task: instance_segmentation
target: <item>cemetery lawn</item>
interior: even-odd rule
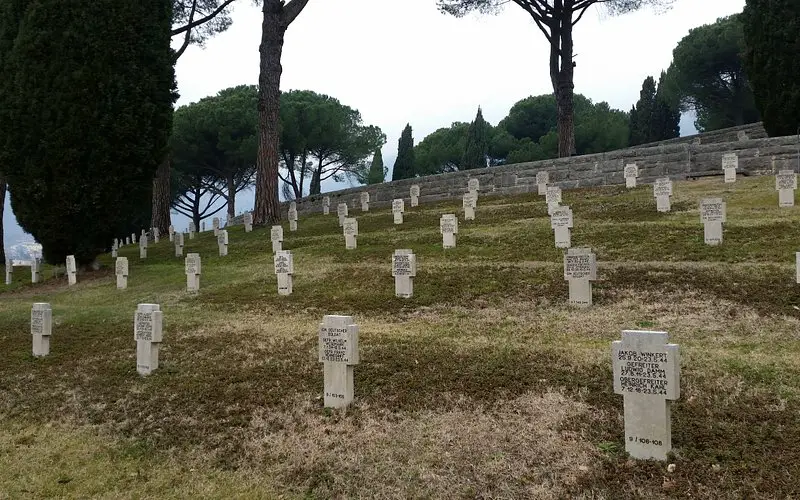
[[[458,248],[442,251],[439,216],[460,211],[460,201],[408,208],[403,226],[394,226],[389,208],[352,212],[359,220],[358,250],[347,250],[335,215],[301,216],[296,234],[284,223],[285,245],[295,258],[294,294],[278,297],[268,229],[230,228],[229,256],[220,259],[212,231],[186,242],[185,252],[199,252],[203,260],[200,293],[186,293],[183,265],[167,238],[149,248],[149,259],[139,262],[137,245],[120,249],[131,265],[127,291],[116,291],[111,256],[101,256],[102,270],[79,273],[75,288],[45,267],[41,285],[24,284],[30,275],[17,271],[14,284],[0,293],[0,497],[316,498],[369,497],[414,498],[795,498],[800,496],[800,285],[795,283],[794,255],[800,248],[800,207],[778,209],[773,177],[741,178],[732,186],[717,178],[675,183],[671,214],[657,214],[650,186],[565,190],[564,200],[574,211],[573,246],[592,246],[598,258],[593,307],[583,311],[568,307],[561,251],[555,248],[543,196],[480,197],[474,222],[459,221]],[[624,453],[622,397],[613,393],[609,344],[625,329],[665,330],[682,351],[681,398],[672,405],[673,454],[668,462],[632,461]],[[317,361],[317,325],[325,314],[351,314],[360,328],[361,364],[355,367],[355,404],[344,412],[322,408],[322,366]],[[165,319],[160,369],[146,379],[136,374],[132,320],[137,303],[160,303]],[[729,208],[722,247],[705,246],[698,210],[700,198],[721,195]],[[29,329],[31,303],[51,302],[54,323],[50,357],[33,359]],[[418,271],[413,299],[395,299],[390,256],[397,247],[416,251]]]

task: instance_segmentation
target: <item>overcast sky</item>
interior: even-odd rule
[[[435,130],[457,121],[472,121],[479,104],[487,121],[496,125],[515,102],[527,96],[552,93],[548,70],[548,46],[544,37],[524,10],[511,3],[497,16],[472,15],[459,19],[438,12],[435,0],[311,0],[287,32],[283,54],[282,90],[307,89],[327,94],[360,111],[365,123],[380,126],[389,140],[382,150],[385,162],[390,168],[396,156],[397,140],[406,123],[413,125],[415,144]],[[614,108],[629,110],[638,97],[642,82],[649,74],[656,77],[670,64],[674,45],[694,27],[714,22],[718,18],[742,11],[746,0],[676,0],[672,9],[663,14],[648,8],[619,17],[608,17],[601,6],[593,7],[575,28],[575,91],[597,101],[606,101]],[[233,24],[229,30],[208,41],[205,48],[190,47],[176,64],[180,98],[177,105],[187,104],[231,86],[258,83],[261,11],[248,0],[237,0],[233,13]],[[7,244],[20,240],[21,232],[13,219],[7,202],[5,220]],[[239,211],[252,208],[253,191],[236,198]],[[695,133],[690,120],[682,120],[682,134]],[[187,225],[183,218],[175,218],[176,227]]]

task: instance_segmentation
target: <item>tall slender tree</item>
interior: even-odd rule
[[[412,127],[408,123],[402,133],[398,143],[398,154],[393,169],[392,181],[415,177],[414,160],[414,143]]]
[[[289,26],[307,5],[308,0],[291,0],[287,3],[283,0],[263,0],[263,10],[262,33],[260,48],[259,96],[258,101],[259,125],[257,167],[256,177],[255,204],[253,215],[254,224],[264,225],[280,221],[280,208],[278,192],[279,146],[279,117],[280,81],[282,72],[281,59],[285,33]]]
[[[512,2],[520,7],[531,16],[534,22],[550,44],[550,78],[558,108],[558,149],[560,157],[571,156],[575,151],[574,102],[574,71],[575,67],[574,54],[573,28],[583,17],[587,10],[594,5],[603,5],[611,15],[621,14],[636,10],[646,5],[667,6],[675,0],[441,0],[437,0],[441,11],[460,17],[472,11],[487,13],[496,13],[506,4]]]
[[[386,172],[386,168],[383,161],[381,149],[377,149],[372,159],[367,182],[369,185],[383,183],[385,179]]]
[[[488,141],[490,132],[490,125],[483,119],[481,107],[479,107],[475,118],[468,130],[462,165],[462,169],[468,169],[483,168],[487,166],[487,158],[489,145]]]

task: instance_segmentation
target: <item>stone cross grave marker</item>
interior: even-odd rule
[[[790,207],[794,206],[794,192],[797,188],[797,174],[792,170],[781,170],[776,176],[776,189],[779,194],[779,207]]]
[[[214,231],[214,235],[216,236],[219,234],[220,226],[220,220],[217,216],[212,219],[212,227]]]
[[[590,248],[570,248],[564,256],[564,277],[569,283],[569,304],[581,307],[588,307],[592,305],[592,287],[591,280],[596,280],[596,255],[592,253]]]
[[[130,239],[130,237],[126,237],[125,240],[125,245],[129,245],[131,244]]]
[[[462,206],[464,211],[464,217],[465,221],[470,220],[475,220],[475,212],[477,201],[477,195],[471,192],[463,194],[462,202]]]
[[[337,213],[339,222],[339,226],[342,227],[345,218],[348,217],[348,205],[345,203],[339,203],[337,206]]]
[[[291,232],[297,231],[298,227],[298,212],[296,206],[292,206],[288,211],[289,228]]]
[[[657,210],[659,212],[669,212],[671,209],[671,205],[670,198],[672,194],[672,182],[670,178],[664,177],[655,180],[653,187],[653,193],[656,200]]]
[[[562,192],[560,187],[556,186],[547,186],[546,195],[546,201],[548,208],[548,215],[552,215],[552,211],[559,206],[562,200]]]
[[[174,239],[175,251],[175,257],[179,257],[183,256],[184,238],[184,233],[180,232],[175,233]]]
[[[139,245],[140,247],[140,259],[146,259],[147,257],[148,243],[148,239],[147,235],[142,235],[140,239]]]
[[[344,218],[343,233],[345,238],[346,248],[348,250],[357,248],[358,224],[357,219],[353,218]]]
[[[404,200],[402,199],[394,199],[392,203],[392,211],[394,219],[394,224],[403,224]]]
[[[153,228],[153,233],[154,243],[158,244],[160,241],[160,230],[157,228]]]
[[[539,171],[536,175],[536,182],[538,190],[538,195],[546,195],[547,191],[547,186],[549,183],[549,171]]]
[[[722,166],[724,173],[724,183],[734,183],[736,180],[736,172],[738,168],[738,155],[735,153],[727,153],[722,156]]]
[[[637,185],[638,170],[638,166],[634,163],[635,164],[628,164],[624,166],[624,176],[626,183],[626,188],[635,188]]]
[[[169,240],[170,242],[174,242],[174,240],[175,230],[174,225],[170,225],[168,229],[169,231]]]
[[[323,213],[325,215],[329,215],[330,209],[330,198],[329,196],[325,196],[322,201]]]
[[[115,262],[115,272],[117,285],[117,289],[123,290],[127,288],[127,281],[129,273],[129,269],[128,260],[126,257],[118,257]]]
[[[200,287],[201,265],[201,256],[197,253],[188,253],[185,259],[185,271],[187,278],[187,291],[194,292],[199,291]]]
[[[420,185],[415,184],[410,187],[410,197],[411,207],[417,207],[419,203],[420,189]]]
[[[223,257],[228,255],[228,246],[229,242],[228,231],[223,229],[218,230],[217,239],[219,253],[219,256]]]
[[[251,213],[250,211],[244,213],[243,220],[245,232],[248,233],[252,231],[253,219],[252,211]]]
[[[726,222],[726,203],[720,198],[707,198],[700,201],[700,215],[701,221],[704,225],[704,240],[707,245],[718,245],[722,243],[723,239],[723,223]]]
[[[12,260],[8,259],[7,259],[5,263],[5,284],[7,285],[11,285],[13,281],[13,264]]]
[[[137,242],[136,233],[132,233],[131,236],[131,242],[132,244],[136,244]]]
[[[117,241],[116,238],[112,244],[111,253],[112,258],[116,258],[118,255],[118,250]]]
[[[134,316],[134,338],[137,344],[137,371],[140,375],[145,376],[150,374],[158,368],[159,364],[159,354],[160,346],[163,340],[163,314],[158,304],[139,304]]]
[[[346,408],[354,400],[354,385],[353,372],[354,366],[359,363],[358,327],[350,316],[325,315],[319,326],[319,362],[323,362],[324,378],[324,407],[329,408]]]
[[[273,254],[278,252],[282,250],[282,243],[284,238],[282,226],[278,225],[271,227],[271,238]]]
[[[392,257],[392,274],[395,278],[395,296],[402,298],[409,298],[413,296],[413,280],[416,275],[416,257],[411,249],[397,249]]]
[[[571,248],[571,228],[573,228],[573,213],[569,206],[558,206],[552,210],[551,217],[551,227],[554,231],[555,235],[555,248]]]
[[[364,212],[368,212],[369,210],[370,196],[369,192],[365,191],[360,193],[361,210]]]
[[[440,230],[443,240],[443,247],[444,249],[456,247],[456,236],[458,232],[458,220],[456,214],[443,214],[440,219]]]
[[[680,398],[680,367],[679,346],[675,344],[668,344],[668,332],[624,330],[622,334],[622,341],[612,341],[612,360],[614,392],[624,396],[624,422],[626,450],[632,458],[666,460],[667,454],[671,449],[671,428],[670,401]]]
[[[195,235],[196,229],[195,223],[193,221],[189,223],[189,240],[194,239]]]
[[[50,338],[52,334],[52,311],[50,303],[34,303],[31,312],[31,322],[30,326],[32,338],[32,354],[36,357],[43,357],[49,355],[50,347]]]
[[[39,282],[41,277],[41,270],[40,272],[41,263],[38,258],[33,258],[31,265],[31,282],[35,284]]]
[[[469,192],[474,194],[477,198],[480,186],[479,181],[477,178],[470,178],[468,181],[468,190]]]
[[[274,254],[274,261],[275,273],[277,277],[278,293],[280,295],[291,295],[293,290],[293,276],[294,271],[293,264],[293,257],[290,250],[280,250]]]
[[[70,286],[76,284],[77,280],[77,270],[76,263],[74,255],[68,255],[66,258],[66,267],[68,278],[68,283]]]

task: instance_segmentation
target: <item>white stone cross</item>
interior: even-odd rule
[[[146,234],[143,234],[140,239],[139,243],[140,249],[140,259],[146,259],[147,257],[148,242],[148,238]]]
[[[34,258],[31,263],[31,282],[35,284],[39,282],[41,277],[40,267],[41,263],[38,258]]]
[[[552,215],[552,210],[559,206],[562,201],[562,189],[558,186],[547,186],[546,191],[546,201],[548,208],[548,215]]]
[[[588,307],[592,305],[592,287],[591,280],[596,280],[596,255],[592,253],[590,248],[570,248],[564,256],[564,279],[569,281],[569,304],[581,307]]]
[[[187,278],[187,291],[199,291],[200,287],[201,265],[201,256],[197,253],[188,253],[185,259],[185,271]]]
[[[271,227],[271,238],[273,254],[278,252],[282,250],[282,243],[284,238],[282,226],[278,225]]]
[[[337,206],[337,213],[340,227],[343,226],[343,222],[344,220],[348,215],[348,205],[345,203],[339,203]]]
[[[392,203],[392,211],[394,219],[394,224],[403,224],[404,200],[402,199],[394,199]]]
[[[413,280],[416,275],[416,257],[411,249],[397,249],[392,257],[392,274],[395,278],[395,296],[402,298],[409,298],[413,296]]]
[[[159,228],[153,228],[153,235],[154,243],[158,244],[160,241],[160,232]]]
[[[324,407],[329,408],[346,408],[354,400],[354,390],[353,367],[359,363],[358,327],[350,316],[325,315],[319,326],[319,362],[323,362],[324,378]]]
[[[477,194],[470,192],[463,194],[462,201],[462,207],[464,211],[464,220],[475,220],[475,212],[477,201]]]
[[[547,191],[547,186],[549,183],[549,171],[539,171],[536,175],[536,181],[538,189],[538,195],[546,195]]]
[[[159,355],[160,345],[163,340],[163,314],[158,304],[139,304],[134,316],[134,338],[137,343],[137,371],[140,375],[145,376],[150,374],[158,368],[159,364]]]
[[[442,234],[443,242],[443,247],[444,249],[456,247],[456,236],[458,232],[458,220],[456,214],[443,214],[440,219],[440,233]]]
[[[419,203],[420,189],[420,185],[415,184],[410,187],[410,199],[411,207],[417,207]]]
[[[130,237],[126,237],[125,241],[125,245],[130,245],[131,243]]]
[[[298,212],[296,206],[293,201],[288,212],[289,228],[291,232],[297,231],[298,227]]]
[[[250,211],[244,213],[243,219],[245,232],[252,232],[253,218],[252,212],[248,212]]]
[[[137,242],[136,234],[135,232],[131,234],[131,242],[132,244],[136,244]]]
[[[797,174],[792,170],[781,170],[776,176],[776,189],[779,194],[779,207],[791,207],[795,205],[794,192],[797,188]]]
[[[727,153],[722,156],[722,166],[724,173],[724,183],[734,183],[736,180],[736,172],[738,168],[738,155],[735,153]]]
[[[13,264],[12,260],[8,259],[7,259],[5,263],[5,284],[7,285],[11,285],[13,281]]]
[[[666,460],[667,454],[671,449],[671,428],[670,401],[680,398],[680,361],[679,346],[675,344],[668,344],[668,332],[624,330],[622,334],[622,341],[612,341],[612,359],[614,392],[624,396],[624,422],[626,450],[632,458]]]
[[[194,222],[192,220],[189,224],[189,240],[194,239],[196,230],[196,226]]]
[[[217,236],[219,232],[220,228],[220,221],[219,217],[214,217],[212,220],[212,226],[214,233],[215,236]]]
[[[277,277],[278,293],[280,295],[291,295],[293,290],[293,278],[292,276],[294,272],[293,263],[293,257],[290,250],[280,250],[275,253],[274,258],[274,269]]]
[[[558,206],[552,210],[551,217],[551,227],[554,231],[555,235],[555,248],[571,248],[571,228],[573,228],[573,213],[569,206]]]
[[[657,210],[659,212],[669,212],[671,209],[671,205],[670,198],[672,194],[672,182],[670,178],[666,177],[662,178],[656,179],[653,185],[653,193],[656,200]]]
[[[348,250],[357,248],[358,224],[357,219],[353,218],[345,218],[343,226],[343,233],[345,238],[346,248]]]
[[[31,312],[31,324],[30,326],[32,338],[32,354],[36,357],[43,357],[49,355],[50,345],[50,337],[52,334],[52,311],[50,303],[34,303]]]
[[[323,212],[324,215],[329,215],[330,209],[330,198],[329,196],[325,196],[322,200]]]
[[[170,242],[172,242],[174,241],[175,229],[173,225],[170,225],[169,228],[169,238]]]
[[[174,234],[175,256],[178,257],[183,256],[184,238],[184,233],[180,232]]]
[[[66,258],[66,267],[68,279],[68,283],[70,286],[76,284],[77,280],[77,270],[76,263],[74,255],[68,255]]]
[[[701,221],[704,225],[704,240],[707,245],[718,245],[722,243],[723,239],[723,223],[726,222],[726,203],[720,198],[707,198],[700,201],[700,215]]]
[[[129,269],[128,260],[126,257],[117,257],[115,264],[115,272],[117,285],[117,289],[121,289],[122,290],[127,288],[127,281],[129,273]]]
[[[479,181],[477,178],[470,178],[468,181],[468,190],[469,192],[474,194],[477,198],[480,186]]]
[[[369,192],[365,191],[360,193],[361,210],[364,212],[368,212],[369,210],[370,196]]]
[[[112,258],[116,258],[118,255],[118,251],[117,240],[115,239],[112,245],[111,252],[111,254]]]
[[[638,166],[634,163],[635,164],[628,164],[624,166],[624,176],[626,183],[626,188],[635,188],[637,185],[638,170]]]
[[[217,237],[219,256],[223,257],[228,255],[228,243],[229,245],[228,231],[221,228],[218,232]]]

